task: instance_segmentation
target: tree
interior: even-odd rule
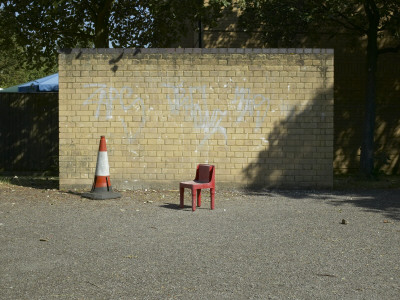
[[[48,75],[50,72],[55,73],[56,69],[45,70],[44,68],[30,69],[28,66],[28,61],[26,61],[25,48],[17,45],[15,34],[7,31],[7,28],[4,23],[5,19],[1,16],[3,12],[0,6],[0,28],[2,28],[0,36],[0,87],[4,88],[30,81]]]
[[[91,47],[103,48],[114,47],[166,47],[179,40],[187,31],[195,29],[200,18],[204,24],[210,24],[219,13],[220,4],[215,0],[210,0],[206,6],[202,0],[66,0],[11,0],[7,1],[0,1],[5,32],[14,33],[16,37],[16,44],[26,49],[26,56],[31,62],[33,66],[44,65],[51,67],[56,64],[57,55],[60,48]]]
[[[45,76],[49,74],[49,72],[53,73],[58,72],[54,69],[52,70],[46,70],[42,68],[38,69],[31,69],[27,66],[27,62],[23,58],[25,57],[23,48],[14,45],[9,43],[11,47],[8,49],[0,49],[0,87],[5,88],[26,82]],[[0,38],[0,43],[4,42]]]
[[[323,0],[237,0],[231,1],[221,0],[222,3],[232,2],[237,4],[242,12],[239,18],[239,25],[249,31],[257,31],[268,46],[284,46],[295,47],[301,45],[301,41],[305,37],[320,38],[327,33],[332,36],[342,33],[350,33],[367,41],[366,56],[367,74],[365,103],[366,111],[363,132],[363,138],[361,148],[360,169],[362,173],[369,177],[373,176],[374,166],[374,140],[376,97],[376,76],[378,57],[384,53],[400,51],[400,2],[396,0]]]

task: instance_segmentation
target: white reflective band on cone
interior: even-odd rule
[[[101,151],[99,151],[98,154],[96,170],[95,175],[98,176],[109,176],[110,174],[109,170],[109,166],[107,152]]]

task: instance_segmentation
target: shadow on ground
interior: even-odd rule
[[[381,213],[386,217],[396,220],[400,220],[400,188],[384,189],[375,188],[377,189],[363,189],[321,190],[275,190],[253,191],[246,191],[247,195],[264,197],[268,200],[268,197],[273,197],[277,195],[296,200],[309,199],[313,199],[316,201],[323,201],[334,206],[343,206],[350,205],[358,207],[370,212]]]
[[[335,189],[331,190],[316,190],[304,189],[298,190],[292,189],[288,190],[278,189],[269,189],[237,191],[234,197],[240,199],[240,194],[257,197],[261,197],[266,201],[270,198],[280,196],[294,200],[311,199],[315,201],[324,201],[336,207],[350,205],[355,206],[370,212],[381,213],[386,217],[396,220],[400,220],[400,177],[396,176],[391,176],[382,178],[378,181],[359,181],[340,178],[338,180]],[[0,182],[6,182],[17,186],[34,188],[39,190],[52,189],[59,189],[59,183],[58,177],[13,176],[0,176]],[[173,210],[181,210],[178,203],[174,203],[168,202],[160,207]],[[70,194],[82,196],[80,192],[69,191]],[[191,205],[185,205],[184,209],[190,209]],[[206,205],[204,208],[209,209]],[[225,195],[222,192],[221,196]],[[343,181],[347,180],[347,183]]]
[[[336,206],[351,205],[362,208],[367,211],[381,213],[387,217],[396,220],[400,220],[400,190],[394,190],[390,191],[369,191],[354,193],[353,197],[346,200],[331,200],[330,203]]]
[[[58,189],[59,187],[59,181],[58,177],[48,177],[28,176],[0,176],[0,182],[6,182],[15,185],[25,187],[29,187],[39,189]]]
[[[191,208],[191,206],[189,206],[185,205],[184,208],[180,208],[180,205],[175,203],[167,203],[165,204],[160,206],[160,207],[174,210],[181,210],[185,208]]]

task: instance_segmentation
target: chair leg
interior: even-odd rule
[[[180,187],[180,208],[184,208],[184,188]]]
[[[192,211],[195,211],[196,209],[196,205],[197,191],[196,189],[192,189]]]
[[[214,210],[215,206],[215,189],[213,188],[210,189],[211,203],[211,210]]]
[[[201,189],[199,189],[197,195],[197,206],[200,207],[201,205]]]

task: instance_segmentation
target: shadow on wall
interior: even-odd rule
[[[11,176],[0,176],[0,182],[10,183],[10,184],[18,186],[31,188],[43,190],[52,189],[59,189],[59,181],[58,177],[43,176],[39,176],[33,175],[35,176],[17,176],[13,175]]]
[[[335,73],[334,77],[335,85],[335,105],[334,170],[336,174],[354,174],[359,172],[360,149],[362,142],[363,124],[365,109],[365,79],[366,71],[365,40],[348,34],[333,36],[328,35],[322,38],[305,37],[301,46],[307,48],[335,48]],[[376,126],[375,173],[382,173],[390,175],[400,174],[400,121],[398,115],[400,108],[400,69],[397,62],[400,58],[400,53],[387,53],[379,56],[377,79],[377,96]],[[219,20],[217,28],[204,29],[204,45],[209,48],[216,47],[266,47],[262,42],[261,32],[242,32],[236,23],[239,12],[226,9]],[[297,48],[301,45],[290,45]],[[268,45],[274,47],[279,45]]]
[[[254,190],[262,188],[271,188],[283,186],[291,188],[331,188],[333,184],[333,171],[332,167],[333,153],[333,105],[331,101],[333,91],[323,91],[305,106],[280,105],[280,114],[286,114],[284,119],[276,122],[271,131],[263,140],[266,144],[265,150],[259,152],[258,157],[244,169],[243,173],[247,181],[247,188]]]
[[[384,54],[379,58],[380,70],[378,74],[378,95],[377,116],[376,120],[377,124],[375,136],[376,146],[376,151],[375,155],[376,159],[376,167],[377,172],[383,172],[387,174],[400,174],[400,120],[399,116],[400,106],[400,69],[397,64],[393,64],[392,62],[400,59],[400,53]]]
[[[363,123],[365,111],[365,62],[364,55],[335,51],[335,155],[334,166],[335,172],[339,174],[358,173],[362,138]],[[400,104],[398,100],[400,96],[400,69],[393,62],[400,54],[384,54],[379,59],[379,71],[377,75],[377,94],[376,117],[375,146],[375,173],[400,174],[400,122],[399,117]]]
[[[228,8],[225,8],[222,13],[222,17],[219,18],[217,26],[212,28],[204,28],[203,36],[204,44],[206,48],[256,48],[265,47],[261,41],[263,41],[262,32],[248,32],[240,28],[236,22],[239,14],[238,10],[234,7],[233,11]]]
[[[59,143],[58,138],[58,93],[31,93],[27,94],[17,93],[0,94],[0,126],[1,130],[0,135],[1,142],[0,153],[0,172],[4,174],[9,173],[16,174],[25,173],[23,174],[37,173],[58,176],[58,148]]]

